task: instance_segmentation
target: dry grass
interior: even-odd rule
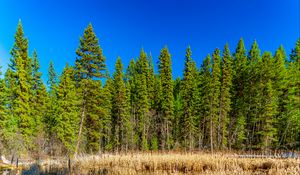
[[[120,154],[116,155],[110,154],[104,154],[100,156],[79,156],[73,159],[72,164],[72,169],[76,172],[81,171],[81,175],[84,170],[89,174],[93,174],[97,171],[108,171],[104,174],[165,174],[228,174],[248,175],[257,174],[280,175],[284,175],[288,174],[295,175],[300,175],[300,159],[283,159],[261,158],[238,158],[231,155],[223,154],[214,154],[202,153],[190,154],[168,153],[157,153],[153,154],[147,153],[135,153],[133,154]]]

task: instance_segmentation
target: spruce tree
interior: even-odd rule
[[[211,100],[211,87],[212,89],[211,80],[211,67],[212,69],[211,59],[210,55],[207,55],[202,64],[199,73],[199,78],[198,95],[200,96],[197,102],[198,104],[197,103],[198,115],[197,121],[198,129],[198,145],[199,149],[203,148],[204,147],[208,147],[210,142],[209,137],[210,132],[209,127],[210,108]]]
[[[182,123],[182,132],[183,146],[189,149],[190,150],[193,148],[195,143],[194,139],[196,128],[194,106],[195,108],[195,101],[194,101],[196,93],[196,67],[194,62],[191,57],[191,51],[190,47],[188,47],[186,52],[185,61],[185,66],[182,87],[181,92],[182,90],[183,115],[182,118],[183,118]]]
[[[232,78],[232,57],[229,48],[228,44],[226,44],[224,49],[223,54],[221,65],[221,70],[222,74],[221,81],[220,104],[220,109],[218,125],[218,139],[219,147],[224,149],[227,145],[228,129],[228,125],[230,117],[231,106],[231,102]]]
[[[18,127],[21,134],[24,142],[23,146],[27,151],[33,147],[32,142],[33,137],[32,137],[34,130],[34,120],[31,115],[31,111],[30,100],[31,96],[32,66],[31,68],[32,62],[28,55],[28,40],[25,38],[21,21],[19,22],[15,36],[15,42],[13,47],[11,51],[11,55],[12,55],[10,67],[13,71],[10,75],[12,76],[11,80],[15,81],[15,87],[13,93],[14,98],[11,102],[14,106],[14,116],[18,122]]]
[[[137,109],[136,114],[137,112],[137,126],[136,130],[138,135],[138,144],[140,149],[143,150],[147,150],[148,148],[148,142],[147,135],[149,123],[149,110],[150,106],[148,98],[147,80],[148,80],[149,67],[146,53],[142,49],[140,55],[136,65],[136,69],[137,74],[135,75],[136,77],[136,87],[135,87],[137,91],[137,102],[136,100]]]
[[[298,39],[298,40],[295,47],[290,55],[290,61],[287,72],[287,84],[288,88],[287,93],[287,98],[285,101],[285,117],[284,117],[286,125],[280,139],[281,144],[286,148],[290,149],[295,148],[299,148],[300,146],[300,141],[299,143],[300,137],[300,121],[300,85],[300,78],[299,80],[300,71],[299,66],[300,68],[300,39]]]
[[[172,124],[171,122],[173,118],[173,88],[172,77],[171,60],[171,56],[168,51],[167,47],[166,47],[161,50],[159,58],[159,73],[162,91],[161,96],[161,105],[162,115],[160,119],[160,126],[161,130],[160,132],[159,139],[161,146],[162,149],[171,149],[172,143],[171,132],[172,128]]]
[[[84,31],[83,37],[80,38],[80,43],[78,49],[76,50],[77,58],[75,64],[75,77],[77,81],[77,85],[80,89],[79,91],[82,101],[80,111],[81,109],[81,114],[80,125],[78,133],[77,145],[75,151],[76,155],[80,146],[81,139],[82,134],[85,124],[91,124],[87,122],[97,122],[92,125],[97,125],[98,120],[96,116],[99,114],[95,113],[99,110],[97,105],[94,105],[93,96],[95,92],[95,85],[96,81],[100,78],[104,78],[107,73],[106,71],[105,58],[103,55],[102,50],[99,44],[98,40],[91,24],[90,23]],[[86,147],[88,150],[93,152],[98,150],[96,145],[99,144],[100,136],[99,134],[93,134],[99,132],[99,128],[95,127],[92,132],[90,127],[86,137],[90,139],[89,140]]]
[[[270,52],[264,52],[262,56],[262,64],[260,72],[261,72],[261,81],[259,85],[262,89],[260,103],[261,105],[257,106],[260,107],[260,112],[257,119],[258,120],[258,124],[256,124],[258,130],[256,134],[260,137],[258,145],[259,145],[261,149],[267,150],[268,149],[277,142],[275,125],[277,121],[276,120],[277,109],[278,103],[276,99],[276,94],[273,87],[273,82],[274,72],[272,69],[274,63]]]
[[[48,94],[45,86],[41,78],[42,73],[40,71],[39,73],[40,66],[38,58],[37,52],[34,50],[32,58],[32,75],[31,88],[30,93],[31,91],[30,105],[32,109],[31,110],[31,116],[33,117],[34,123],[34,133],[36,146],[36,150],[33,150],[38,153],[38,156],[42,151],[43,147],[41,147],[46,139],[44,130],[45,128],[45,123],[48,123],[45,120],[47,110]]]
[[[76,94],[76,84],[74,80],[74,69],[67,64],[64,69],[59,79],[59,84],[57,89],[58,107],[57,112],[58,110],[58,114],[55,120],[55,124],[54,129],[57,137],[63,146],[64,153],[71,155],[73,154],[75,150],[78,127],[79,119],[78,98]]]
[[[221,72],[220,65],[221,61],[220,54],[220,50],[217,48],[214,52],[212,56],[213,63],[212,66],[211,85],[210,99],[209,120],[210,140],[210,148],[213,153],[213,149],[217,144],[217,126],[219,125],[218,120],[219,113],[220,109],[220,88],[221,84],[220,80],[221,76]]]
[[[247,120],[247,144],[248,148],[256,148],[258,145],[260,141],[260,133],[259,133],[262,128],[260,127],[262,127],[259,121],[261,120],[260,117],[261,102],[262,92],[263,87],[262,86],[262,80],[261,71],[263,64],[261,59],[260,50],[256,41],[254,41],[248,54],[249,66],[248,64],[246,77],[247,83],[245,88],[247,93],[246,95],[245,93],[245,101],[247,104],[246,108],[247,110],[247,117],[246,122]]]
[[[128,97],[126,92],[126,88],[124,80],[123,71],[123,66],[120,58],[118,58],[115,66],[116,70],[114,74],[114,81],[113,79],[114,89],[112,99],[112,136],[113,148],[117,151],[122,150],[120,151],[125,151],[128,149],[128,145],[130,137],[131,124],[130,121]]]
[[[183,140],[182,135],[184,135],[180,132],[183,130],[182,126],[183,128],[182,103],[183,99],[182,98],[182,93],[181,91],[182,87],[182,82],[179,76],[173,81],[173,85],[174,107],[174,117],[172,121],[173,128],[172,131],[172,135],[174,142],[174,149],[179,149],[182,144]]]
[[[232,146],[236,148],[241,148],[243,145],[246,138],[245,126],[246,124],[246,105],[245,101],[246,89],[246,77],[247,61],[246,50],[245,48],[243,39],[239,39],[238,45],[234,54],[233,67],[233,78],[232,105],[231,116],[229,124],[229,134],[228,142],[230,150]]]
[[[283,46],[280,46],[276,51],[273,60],[273,64],[272,71],[274,71],[274,74],[272,78],[272,85],[277,106],[276,115],[276,120],[275,124],[277,129],[277,137],[278,141],[275,146],[280,146],[281,144],[281,136],[283,132],[284,134],[284,128],[286,128],[286,124],[287,119],[285,113],[286,109],[285,109],[287,98],[288,93],[288,89],[287,82],[288,84],[287,77],[287,58]]]
[[[2,142],[9,152],[7,153],[14,154],[18,154],[22,152],[23,146],[21,143],[23,142],[22,137],[19,133],[18,128],[18,118],[15,114],[14,108],[15,106],[15,101],[16,97],[15,96],[16,84],[16,80],[14,74],[14,73],[11,68],[8,68],[5,74],[4,79],[4,84],[3,88],[4,96],[4,97],[0,99],[4,100],[1,102],[5,105],[4,112],[5,112],[1,119],[1,134]]]
[[[103,102],[101,102],[102,106],[104,109],[101,116],[102,125],[100,128],[101,137],[100,142],[101,145],[99,146],[103,149],[100,150],[112,150],[112,144],[111,139],[112,131],[111,133],[112,123],[112,117],[111,119],[112,113],[112,97],[114,89],[113,85],[113,81],[112,78],[108,77],[108,78],[106,81],[101,94],[101,100],[102,98]]]
[[[54,65],[51,59],[48,69],[48,78],[47,82],[48,88],[48,93],[47,108],[47,112],[46,116],[44,120],[45,127],[45,131],[48,139],[49,150],[51,155],[53,155],[54,151],[54,142],[56,141],[54,137],[55,133],[56,133],[55,128],[56,122],[55,124],[56,119],[58,116],[58,101],[57,92],[58,84],[58,80],[56,72],[54,68]]]

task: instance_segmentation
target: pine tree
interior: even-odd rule
[[[262,127],[259,121],[261,120],[259,114],[262,107],[261,100],[263,86],[262,88],[262,78],[260,70],[262,69],[263,64],[261,61],[260,50],[256,41],[254,41],[249,52],[248,56],[249,64],[247,68],[247,83],[245,88],[247,93],[246,95],[245,93],[245,101],[247,104],[246,108],[247,110],[247,135],[248,139],[247,140],[247,144],[248,148],[256,148],[258,145],[260,141],[260,133],[259,133],[262,128]]]
[[[23,148],[21,143],[23,142],[21,136],[18,131],[18,119],[16,115],[14,110],[16,97],[15,96],[16,84],[16,80],[14,74],[14,73],[11,68],[8,68],[5,74],[4,79],[4,84],[3,89],[1,88],[4,92],[4,97],[0,99],[2,99],[5,106],[4,114],[1,119],[1,134],[2,142],[9,152],[9,154],[20,154]]]
[[[118,58],[116,64],[116,70],[114,74],[114,90],[112,98],[112,135],[113,148],[117,151],[121,150],[122,151],[127,150],[130,137],[131,123],[130,124],[129,108],[128,97],[126,93],[126,88],[124,80],[123,71],[123,66],[120,58]]]
[[[220,111],[218,124],[218,139],[219,147],[224,149],[227,145],[228,129],[229,116],[231,108],[231,99],[232,79],[232,57],[229,48],[228,44],[226,44],[224,49],[223,54],[221,65],[221,69],[222,74],[221,81],[220,104]]]
[[[290,60],[293,62],[298,62],[299,64],[300,60],[300,39],[298,39],[296,43],[296,45],[294,49],[292,49],[292,52],[290,56]]]
[[[77,136],[76,133],[78,130],[79,117],[78,108],[78,98],[76,94],[76,86],[73,75],[74,75],[74,69],[67,64],[64,69],[60,78],[59,85],[57,89],[58,105],[58,114],[55,120],[55,124],[54,129],[58,139],[62,143],[64,152],[70,155],[74,154]]]
[[[148,57],[148,65],[147,84],[148,96],[149,108],[148,129],[149,127],[148,136],[148,142],[149,148],[153,150],[157,150],[158,148],[158,144],[156,128],[156,115],[155,100],[155,96],[157,92],[155,90],[155,78],[154,67],[151,52],[150,55]]]
[[[7,147],[8,147],[7,142],[7,140],[10,140],[9,136],[8,138],[9,131],[6,129],[8,129],[6,125],[8,117],[7,113],[6,115],[7,106],[6,108],[7,100],[7,90],[5,84],[5,79],[0,78],[0,135],[1,137],[0,142]],[[2,68],[0,65],[0,76],[2,75],[1,68]]]
[[[139,127],[138,122],[138,113],[137,115],[138,107],[138,103],[137,105],[138,99],[138,90],[137,86],[138,82],[137,75],[138,74],[137,70],[136,66],[137,67],[136,63],[133,58],[131,60],[126,70],[126,76],[125,74],[126,80],[126,86],[128,91],[129,89],[129,97],[128,99],[130,104],[129,107],[130,114],[131,118],[132,128],[136,130]],[[132,136],[131,135],[132,141],[132,149],[139,149],[139,137],[138,132],[134,132]]]
[[[233,145],[236,148],[241,148],[243,145],[246,138],[245,126],[246,124],[246,105],[245,101],[246,89],[246,77],[247,61],[246,50],[245,48],[243,39],[240,39],[238,45],[234,54],[233,69],[233,78],[232,105],[231,116],[229,124],[229,134],[228,142],[230,150]]]
[[[287,149],[298,148],[300,147],[300,141],[299,143],[300,137],[300,121],[300,87],[300,78],[299,80],[300,71],[299,66],[300,68],[300,39],[299,39],[296,44],[295,48],[293,49],[291,54],[290,57],[291,62],[289,64],[287,72],[287,88],[288,86],[287,94],[287,98],[285,101],[285,117],[284,117],[286,125],[280,139],[281,144]]]
[[[138,135],[138,144],[140,149],[143,150],[147,150],[148,148],[148,140],[147,135],[149,123],[149,110],[150,106],[148,98],[147,80],[148,80],[149,67],[146,53],[142,49],[140,55],[140,56],[136,64],[136,69],[137,74],[135,75],[136,77],[136,85],[135,87],[137,91],[137,102],[136,100],[137,109],[136,114],[137,112],[137,119],[138,121],[136,130]]]
[[[50,62],[48,69],[48,79],[47,83],[50,90],[50,91],[54,91],[56,87],[58,82],[57,79],[57,75],[55,71],[53,62],[51,59]]]
[[[32,73],[31,90],[31,94],[30,105],[32,109],[31,112],[31,116],[33,117],[34,121],[34,133],[36,146],[36,150],[33,150],[38,153],[38,155],[41,153],[43,148],[40,146],[44,144],[43,143],[45,139],[45,132],[44,134],[45,125],[44,127],[46,113],[47,107],[46,105],[48,101],[48,96],[45,85],[44,84],[41,78],[41,72],[39,72],[40,65],[38,60],[38,56],[36,51],[33,52],[32,61]]]
[[[197,101],[198,116],[197,120],[198,128],[198,145],[199,149],[210,146],[209,145],[209,133],[210,135],[209,126],[210,109],[211,99],[211,87],[212,89],[211,80],[211,67],[212,69],[211,59],[210,55],[207,55],[202,64],[200,69],[199,76],[199,82],[198,92],[199,98]]]
[[[183,140],[181,132],[183,126],[182,107],[182,95],[181,91],[182,87],[182,82],[179,76],[173,82],[173,89],[174,103],[173,101],[174,107],[174,117],[172,121],[173,128],[172,131],[172,135],[174,142],[174,149],[179,149],[182,144]]]
[[[161,128],[159,139],[161,146],[162,149],[171,149],[172,144],[172,140],[171,135],[172,126],[171,122],[173,118],[173,88],[172,77],[171,60],[171,56],[168,50],[165,46],[161,51],[159,58],[159,73],[161,84],[162,91],[161,96],[161,105],[162,115],[160,120],[160,124]]]
[[[50,149],[49,150],[51,155],[53,155],[55,151],[53,148],[54,148],[54,142],[56,141],[54,138],[55,132],[56,134],[55,128],[56,122],[55,124],[56,119],[58,116],[58,100],[57,93],[58,83],[56,71],[55,71],[53,63],[51,59],[48,69],[48,79],[47,83],[48,87],[48,91],[47,110],[46,117],[44,118],[45,130],[48,140],[47,144],[48,144]]]
[[[183,78],[182,87],[181,91],[182,91],[183,114],[182,127],[182,132],[183,146],[187,148],[190,150],[193,148],[195,143],[194,139],[194,137],[196,129],[195,111],[194,113],[195,102],[194,102],[196,90],[196,67],[194,62],[191,57],[191,50],[189,46],[186,51],[185,62],[184,76]]]
[[[18,127],[22,136],[24,143],[24,148],[28,150],[32,148],[32,137],[34,130],[34,121],[31,115],[31,108],[30,104],[31,92],[32,69],[31,64],[32,66],[31,60],[28,55],[28,40],[25,38],[21,21],[19,22],[15,36],[15,42],[13,47],[11,51],[11,55],[12,55],[10,67],[13,71],[11,75],[15,78],[16,83],[15,84],[15,88],[13,93],[14,98],[12,103],[14,104],[14,117],[16,117],[18,122]]]
[[[101,138],[101,145],[102,150],[112,150],[112,144],[111,139],[112,131],[111,133],[112,123],[112,117],[111,119],[112,113],[112,97],[114,89],[113,85],[113,81],[112,78],[108,77],[108,78],[106,81],[101,94],[101,99],[103,100],[101,103],[102,107],[104,108],[103,112],[101,116],[102,117],[101,122],[102,120],[102,125],[100,128],[100,133],[102,133]]]
[[[213,149],[217,144],[217,133],[218,117],[220,109],[220,87],[221,83],[220,81],[221,75],[220,62],[221,64],[220,51],[219,49],[216,49],[213,54],[212,57],[213,62],[212,67],[211,83],[210,102],[209,117],[211,118],[209,118],[210,142],[210,148],[213,153]]]
[[[287,64],[286,66],[287,61],[285,52],[283,46],[280,46],[276,51],[274,56],[273,63],[272,71],[274,71],[274,74],[272,78],[272,85],[277,106],[276,113],[276,122],[273,124],[276,125],[277,131],[277,137],[278,141],[275,146],[280,146],[281,144],[281,136],[283,132],[284,134],[284,128],[286,128],[286,121],[287,121],[285,113],[286,109],[285,109],[288,91],[287,82],[288,84],[287,77]]]
[[[260,114],[258,114],[258,124],[257,124],[259,131],[257,131],[258,136],[260,136],[259,144],[262,149],[266,150],[270,148],[273,143],[276,143],[277,139],[276,138],[276,130],[275,125],[276,121],[277,107],[278,104],[276,100],[276,95],[273,87],[273,83],[272,81],[274,76],[274,72],[272,69],[274,63],[270,52],[265,52],[262,56],[261,77],[261,81],[260,85],[262,90],[261,95],[262,95],[260,100],[261,105]]]
[[[155,75],[154,78],[154,92],[155,90],[154,99],[154,113],[151,124],[152,135],[151,136],[151,149],[154,150],[162,149],[161,147],[161,143],[162,119],[161,121],[162,117],[162,93],[161,78],[158,76],[160,75]]]
[[[75,151],[76,155],[80,146],[81,138],[84,124],[91,124],[85,121],[92,122],[97,122],[92,125],[96,126],[98,121],[96,120],[97,113],[94,113],[99,110],[97,106],[93,104],[94,86],[95,81],[100,78],[104,78],[107,74],[105,62],[105,58],[103,55],[101,47],[99,45],[98,40],[91,24],[90,23],[85,30],[82,38],[80,38],[80,44],[76,52],[77,55],[75,71],[75,77],[77,81],[77,85],[80,89],[80,95],[82,100],[81,107],[81,116],[80,125],[78,133],[77,145]],[[89,141],[86,148],[90,151],[97,151],[96,147],[99,143],[100,135],[95,133],[99,132],[99,128],[95,127],[93,132],[89,129],[87,137]]]

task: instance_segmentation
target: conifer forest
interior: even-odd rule
[[[106,65],[106,58],[102,51],[101,44],[91,24],[86,27],[79,40],[74,61],[67,64],[61,73],[55,72],[55,62],[49,62],[48,81],[42,81],[39,61],[38,50],[29,54],[29,47],[34,48],[30,43],[20,20],[15,34],[14,43],[10,51],[11,57],[8,67],[2,74],[0,81],[0,146],[1,154],[60,155],[95,154],[102,152],[122,152],[160,150],[165,151],[173,150],[186,151],[204,150],[208,151],[239,150],[243,151],[294,150],[300,150],[300,38],[295,38],[294,50],[286,50],[280,44],[274,53],[267,51],[260,50],[258,41],[254,41],[250,48],[245,48],[244,42],[242,38],[238,41],[236,47],[225,44],[223,48],[216,48],[213,53],[209,53],[201,64],[197,65],[192,52],[192,47],[187,46],[184,61],[184,69],[181,77],[175,79],[172,75],[172,56],[167,47],[161,49],[157,62],[153,62],[152,55],[141,49],[140,54],[136,59],[132,59],[127,67],[122,62],[122,58],[118,57],[115,66],[114,72],[109,72]]]

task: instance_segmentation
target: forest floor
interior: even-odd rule
[[[275,175],[285,175],[287,174],[296,175],[300,174],[300,158],[286,158],[262,155],[257,155],[253,156],[229,153],[217,153],[213,154],[201,152],[193,153],[173,153],[138,153],[116,154],[87,155],[79,156],[70,159],[66,158],[55,158],[42,160],[35,164],[23,169],[25,174],[72,174],[77,175],[99,174],[108,175],[112,174],[129,175],[140,175],[144,174],[148,175],[153,174],[157,175],[170,174],[178,175],[181,174],[195,174],[238,175],[262,174]]]

